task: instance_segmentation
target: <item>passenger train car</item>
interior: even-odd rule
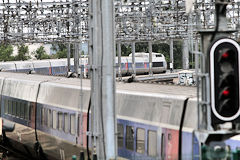
[[[87,140],[86,136],[87,128],[87,115],[90,97],[90,81],[86,79],[83,80],[82,95],[80,99],[80,80],[76,79],[50,76],[0,72],[1,114],[2,118],[9,120],[15,123],[15,131],[6,133],[7,140],[4,147],[14,147],[16,151],[20,151],[28,155],[30,159],[42,156],[42,159],[71,159],[73,154],[79,156],[81,149],[81,138],[83,138],[83,148],[86,149],[87,145]],[[191,97],[188,102],[183,128],[182,141],[182,160],[199,160],[199,144],[197,139],[194,134],[194,130],[197,126],[197,111],[196,88],[192,87],[176,86],[168,86],[153,84],[142,84],[116,83],[116,104],[117,124],[118,156],[128,159],[155,160],[178,160],[178,142],[180,121],[184,102],[186,98]],[[224,142],[233,150],[240,146],[240,141],[235,139]],[[80,112],[83,116],[83,121],[80,121]],[[78,111],[82,106],[82,110]]]
[[[3,71],[26,73],[31,71],[35,71],[37,74],[50,75],[67,75],[68,72],[67,67],[67,59],[51,59],[47,60],[37,60],[31,61],[1,62],[0,65],[0,70]],[[149,72],[149,54],[147,53],[135,53],[136,71],[137,74],[144,74]],[[166,72],[167,68],[167,64],[164,55],[159,53],[153,53],[152,63],[152,67],[153,73],[162,73]],[[132,62],[132,58],[130,54],[128,57],[122,57],[121,60],[121,71],[122,75],[131,75],[133,72]],[[81,63],[82,72],[86,75],[87,75],[88,67],[88,58],[81,58],[80,65]],[[75,72],[74,71],[74,61],[75,60],[71,59],[71,71]],[[117,71],[118,69],[118,58],[115,58],[116,66]]]

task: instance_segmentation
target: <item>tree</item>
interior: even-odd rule
[[[56,54],[52,55],[52,58],[67,58],[67,46],[65,44],[59,43],[58,44],[54,44],[52,45],[52,49],[56,51]],[[71,49],[71,58],[72,56],[73,51]],[[72,46],[71,44],[71,48],[74,48]]]
[[[36,50],[35,55],[36,58],[41,60],[42,59],[50,59],[50,57],[46,52],[43,46],[41,46]]]
[[[23,44],[19,45],[18,46],[18,54],[19,55],[15,56],[15,60],[20,61],[18,60],[22,60],[22,61],[30,59],[30,58],[29,54],[28,56],[29,52],[28,46],[26,46]]]
[[[10,61],[14,60],[14,56],[12,56],[13,52],[13,48],[12,45],[3,43],[1,43],[0,46],[0,61]]]
[[[128,45],[122,44],[121,47],[122,56],[128,56],[131,52],[131,45]],[[117,53],[117,52],[116,51],[116,53]]]

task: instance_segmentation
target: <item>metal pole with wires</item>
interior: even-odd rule
[[[102,110],[104,134],[104,140],[106,156],[106,160],[115,159],[116,159],[116,145],[115,141],[116,137],[115,130],[116,132],[115,121],[116,123],[115,104],[115,75],[114,71],[116,50],[115,49],[115,42],[114,27],[115,29],[114,20],[114,5],[113,1],[106,0],[102,0],[102,31],[103,35],[102,40],[103,44],[102,71]]]

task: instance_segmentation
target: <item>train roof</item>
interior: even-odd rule
[[[149,57],[149,53],[141,52],[136,52],[135,55],[135,57]],[[164,55],[160,53],[158,53],[152,52],[153,57],[154,56],[161,55],[162,58]],[[130,52],[129,57],[132,57],[132,53],[131,54]]]
[[[174,129],[178,129],[181,117],[184,100],[188,97],[192,97],[189,101],[189,106],[186,112],[186,119],[184,126],[188,128],[196,128],[197,122],[196,87],[192,87],[167,85],[140,83],[132,83],[116,82],[116,111],[118,118],[129,119],[140,123],[145,122],[154,125],[166,125],[170,126]],[[80,92],[80,79],[73,78],[57,77],[40,75],[17,73],[0,72],[0,86],[2,88],[2,95],[30,101],[37,101],[39,103],[69,109],[77,110],[78,106],[82,104],[85,112],[88,107],[90,96],[90,80],[86,79],[82,80],[83,88],[83,102],[81,103]],[[3,79],[5,80],[3,84]],[[40,87],[38,92],[39,85]]]
[[[196,95],[196,87],[190,86],[170,85],[157,84],[145,83],[134,83],[116,82],[116,89],[120,91],[130,92],[135,93],[140,92],[138,93],[155,94],[163,94],[171,96],[190,97],[195,97]],[[18,73],[4,72],[0,72],[0,77],[11,78],[22,80],[39,81],[39,82],[43,81],[48,82],[65,85],[71,85],[80,87],[80,79],[74,78],[69,78],[53,76],[40,75],[34,74]],[[82,80],[83,84],[83,87],[88,87],[90,90],[90,80],[88,79],[84,79]]]

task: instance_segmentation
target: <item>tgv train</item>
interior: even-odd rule
[[[26,73],[31,71],[35,71],[37,74],[50,75],[67,75],[68,72],[67,67],[67,59],[50,59],[48,60],[43,60],[27,61],[5,62],[0,63],[0,70],[3,71],[17,72]],[[149,54],[147,53],[135,53],[136,73],[139,74],[144,74],[149,72]],[[167,68],[167,64],[164,55],[159,53],[153,53],[152,60],[152,69],[153,73],[162,73],[166,72]],[[130,75],[133,73],[132,60],[131,54],[130,56],[121,58],[121,71],[122,75]],[[88,58],[81,58],[81,63],[80,61],[82,72],[86,75],[88,75],[88,71],[87,67],[88,63]],[[74,71],[74,61],[75,60],[71,59],[71,71],[75,72]],[[119,70],[118,63],[118,58],[115,58],[116,65],[116,69]]]
[[[26,74],[20,73],[12,73],[0,72],[1,113],[2,119],[9,120],[15,123],[15,128],[13,132],[6,132],[6,137],[3,142],[6,148],[14,148],[15,152],[20,151],[26,155],[31,159],[43,157],[39,159],[71,159],[72,155],[80,155],[81,148],[86,150],[87,140],[86,136],[88,120],[90,125],[91,121],[87,115],[90,97],[90,81],[86,79],[82,81],[83,83],[81,94],[80,81],[79,79]],[[176,86],[168,86],[152,84],[140,84],[116,83],[116,91],[117,137],[118,147],[118,156],[128,159],[155,160],[178,160],[178,148],[179,128],[184,102],[187,97],[191,97],[188,102],[183,126],[182,141],[182,149],[181,151],[183,160],[199,160],[199,143],[194,133],[197,126],[197,111],[196,88],[192,87]],[[237,139],[231,139],[224,142],[230,149],[234,150],[240,146],[240,141]],[[81,122],[80,113],[83,113],[83,119]],[[91,142],[87,145],[91,148]]]

